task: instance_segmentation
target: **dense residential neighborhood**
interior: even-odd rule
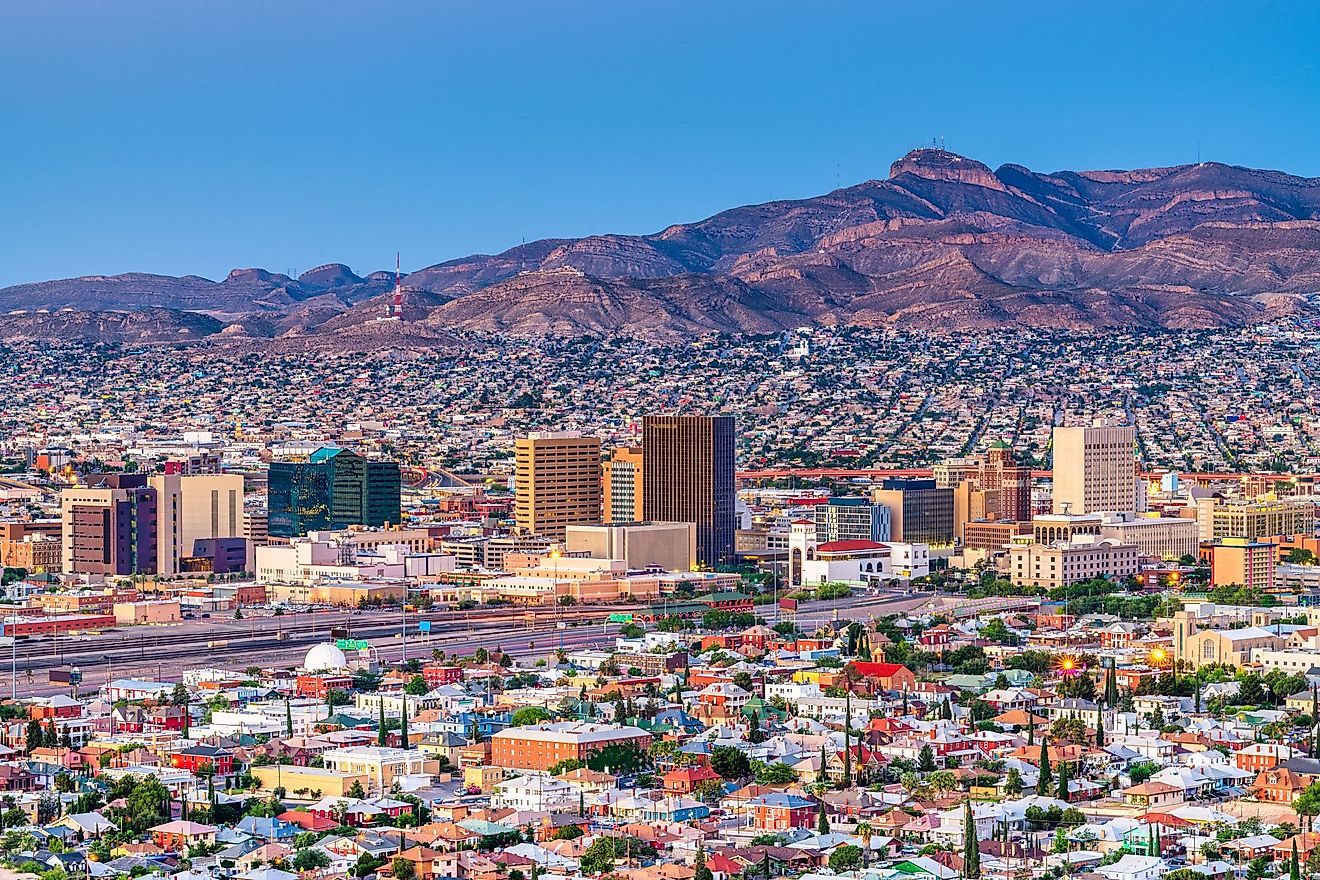
[[[904,613],[828,622],[803,631],[791,614],[774,623],[714,627],[679,616],[624,625],[601,663],[582,666],[564,649],[518,658],[498,650],[458,657],[437,648],[403,663],[378,664],[350,645],[317,644],[298,668],[228,668],[223,657],[172,682],[110,681],[94,692],[63,691],[3,703],[3,856],[11,871],[43,878],[141,876],[259,880],[344,876],[502,880],[636,873],[655,878],[818,877],[915,878],[1089,876],[1108,878],[1267,876],[1320,868],[1320,834],[1311,829],[1320,807],[1320,609],[1226,606],[1166,599],[1149,615],[1109,613],[1088,600],[1132,589],[1084,582],[1047,596],[1019,597],[1010,611],[986,613],[988,598],[932,594]],[[1188,625],[1200,635],[1259,632],[1270,642],[1238,667],[1181,656],[1177,642]],[[657,675],[622,666],[618,658],[639,652],[669,661]],[[1278,656],[1312,658],[1289,672]]]

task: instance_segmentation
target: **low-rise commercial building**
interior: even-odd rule
[[[1136,574],[1139,569],[1139,551],[1137,547],[1111,539],[1095,539],[1089,536],[1071,541],[1061,541],[1053,544],[1029,543],[1014,543],[1008,550],[1008,575],[1015,584],[1050,589],[1102,576],[1122,578]]]
[[[507,729],[495,734],[491,739],[493,765],[505,768],[525,770],[545,770],[562,760],[573,759],[585,762],[588,758],[611,746],[633,746],[645,750],[653,737],[643,729],[629,726],[618,727],[587,723],[561,722],[532,725]]]

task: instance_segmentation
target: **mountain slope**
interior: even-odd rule
[[[940,150],[915,150],[892,164],[887,179],[868,181],[816,197],[743,206],[647,235],[604,235],[530,242],[496,255],[474,255],[430,266],[405,276],[404,331],[389,330],[390,338],[425,337],[447,328],[520,334],[760,332],[815,322],[885,324],[946,329],[979,329],[1009,324],[1066,328],[1151,327],[1185,328],[1245,324],[1312,307],[1320,291],[1320,180],[1211,163],[1139,170],[1036,172],[1016,164],[992,170],[980,162]],[[0,289],[0,309],[180,309],[220,316],[229,336],[298,338],[377,337],[394,277],[381,271],[362,278],[341,264],[326,264],[295,278],[255,269],[233,271],[224,281],[144,275],[80,278]]]

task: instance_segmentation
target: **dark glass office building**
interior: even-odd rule
[[[313,453],[306,461],[272,462],[268,476],[268,527],[270,536],[288,537],[304,535],[311,531],[341,529],[353,525],[379,526],[399,521],[401,506],[401,483],[399,466],[395,462],[370,460],[346,450],[328,447]]]
[[[735,511],[735,419],[730,416],[646,416],[643,421],[643,518],[649,522],[692,522],[697,526],[697,559],[701,564],[710,566],[733,562],[737,519]]]

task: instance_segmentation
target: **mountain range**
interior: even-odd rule
[[[393,273],[358,275],[342,264],[324,265],[293,278],[259,269],[236,269],[223,280],[138,274],[83,277],[0,288],[0,339],[83,334],[120,341],[271,340],[317,345],[424,344],[452,339],[454,331],[491,331],[517,335],[622,333],[662,338],[714,331],[765,332],[819,323],[967,331],[1013,326],[1075,330],[1122,328],[1198,329],[1249,324],[1285,315],[1311,313],[1320,299],[1320,179],[1212,163],[1123,171],[1036,172],[1011,163],[993,171],[980,162],[942,150],[920,149],[893,163],[887,176],[814,197],[740,207],[648,235],[604,235],[530,242],[495,255],[477,254],[430,266],[404,276],[401,320],[380,321],[393,299]]]

